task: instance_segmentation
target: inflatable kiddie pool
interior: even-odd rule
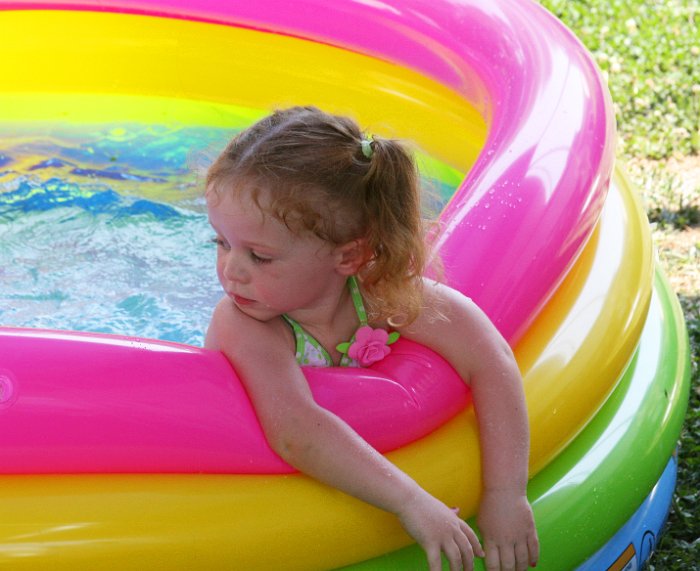
[[[448,283],[468,294],[485,310],[514,347],[523,374],[531,424],[531,493],[542,546],[541,569],[618,568],[641,563],[661,526],[673,485],[673,451],[684,413],[688,387],[687,342],[678,306],[663,277],[654,269],[647,222],[625,177],[614,165],[614,122],[608,93],[588,55],[575,38],[542,8],[532,2],[323,1],[232,3],[126,0],[110,2],[0,1],[4,71],[0,80],[0,125],[31,122],[95,125],[116,122],[207,124],[239,128],[276,106],[313,103],[335,112],[350,113],[377,133],[414,139],[437,173],[466,175],[441,215],[443,228],[439,243]],[[424,557],[391,516],[297,474],[270,451],[236,374],[222,355],[190,346],[145,339],[60,331],[1,328],[0,333],[0,519],[0,567],[16,569],[140,568],[268,569],[409,569],[424,566]],[[480,488],[478,436],[468,392],[448,365],[427,350],[402,340],[389,358],[369,370],[306,370],[314,395],[431,492],[466,515],[476,512]]]

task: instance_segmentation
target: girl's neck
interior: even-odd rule
[[[359,323],[347,284],[344,283],[335,294],[331,294],[311,307],[297,309],[287,315],[295,321],[305,330],[319,341],[328,349],[334,348],[337,344],[349,339],[358,327]]]

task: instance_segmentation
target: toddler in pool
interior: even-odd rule
[[[223,352],[234,366],[247,390],[271,446],[287,462],[308,475],[396,515],[405,529],[425,549],[431,571],[441,570],[441,554],[448,559],[451,569],[472,569],[474,556],[484,557],[488,570],[526,569],[538,561],[538,541],[531,508],[526,497],[529,434],[521,379],[511,349],[485,315],[463,294],[423,276],[427,255],[421,216],[418,174],[411,156],[398,140],[365,137],[353,120],[309,107],[297,107],[275,112],[236,136],[207,172],[206,197],[210,221],[216,233],[218,276],[226,295],[216,306],[206,337],[205,347]],[[343,421],[314,402],[300,366],[365,366],[385,356],[397,335],[428,346],[448,360],[471,389],[479,426],[484,487],[477,520],[486,548],[456,512],[431,495],[372,448]]]

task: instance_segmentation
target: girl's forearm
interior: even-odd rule
[[[297,416],[283,425],[278,425],[267,437],[277,453],[288,463],[309,476],[384,510],[399,515],[403,506],[416,497],[426,493],[416,482],[386,459],[366,442],[343,421],[325,409],[314,406],[312,410]]]
[[[442,569],[441,554],[446,556],[452,568],[471,568],[474,554],[485,556],[476,534],[453,510],[421,488],[417,483],[383,457],[341,420],[329,412],[312,404],[312,412],[302,416],[292,415],[292,423],[284,425],[277,438],[269,438],[282,456],[301,471],[358,499],[396,515],[407,533],[424,548],[431,571]]]
[[[476,376],[472,378],[472,392],[479,429],[479,435],[482,454],[482,467],[483,485],[486,490],[503,489],[525,491],[528,479],[529,437],[529,429],[526,406],[521,379],[514,361],[506,366],[496,369],[503,372],[499,375]]]

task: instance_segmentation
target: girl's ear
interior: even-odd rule
[[[366,239],[356,239],[336,247],[334,253],[336,256],[336,271],[342,275],[348,276],[355,275],[363,264],[367,261],[368,257]]]

